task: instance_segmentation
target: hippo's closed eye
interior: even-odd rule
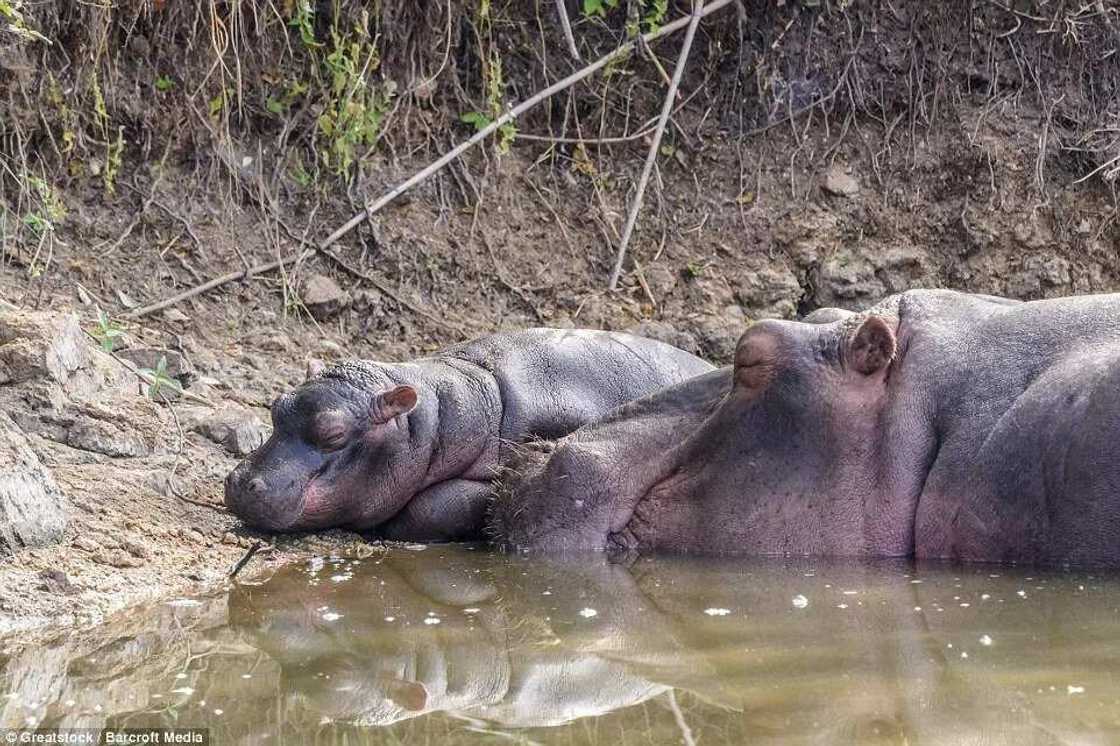
[[[348,442],[351,429],[349,419],[343,412],[336,410],[328,410],[315,415],[309,435],[311,440],[315,445],[324,450],[337,450],[343,447]]]

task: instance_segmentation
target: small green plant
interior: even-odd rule
[[[486,95],[486,111],[471,111],[460,114],[460,121],[474,126],[476,131],[482,131],[503,115],[503,92],[504,86],[502,62],[496,45],[491,43],[484,72]],[[503,124],[498,128],[496,148],[499,154],[507,154],[517,133],[517,126],[511,121]]]
[[[56,224],[62,221],[66,215],[66,208],[51,186],[43,179],[33,174],[24,172],[22,176],[25,186],[33,195],[36,201],[36,209],[22,216],[22,223],[34,232],[36,236],[41,236],[45,233],[53,230]]]
[[[0,0],[0,18],[7,23],[6,30],[26,39],[46,42],[50,44],[49,40],[37,31],[28,26],[23,14],[23,0]]]
[[[96,124],[103,135],[106,135],[108,127],[109,119],[105,101],[100,87],[98,75],[95,71],[91,80],[91,93],[93,97],[94,111],[96,118]]]
[[[296,5],[293,15],[288,24],[298,30],[302,43],[311,50],[323,46],[316,39],[314,29],[314,18],[315,12],[309,0],[300,0]]]
[[[111,353],[114,351],[117,341],[124,336],[124,332],[122,328],[110,319],[104,311],[99,310],[98,315],[98,322],[92,334],[106,353]]]
[[[209,100],[208,105],[208,109],[209,115],[212,120],[216,120],[225,107],[226,99],[226,92],[224,87],[217,95]]]
[[[146,395],[149,399],[156,400],[165,388],[175,393],[181,393],[182,389],[179,383],[167,373],[167,357],[162,355],[158,361],[155,369],[145,368],[139,369],[148,383]]]
[[[311,185],[313,181],[313,175],[307,170],[302,161],[297,161],[291,168],[289,172],[294,181],[300,186],[305,189]]]
[[[481,131],[492,124],[492,119],[484,113],[476,111],[464,113],[460,115],[460,121],[473,125],[476,131]]]
[[[174,80],[168,76],[163,75],[156,78],[154,82],[154,86],[158,91],[163,92],[171,90],[175,84]]]
[[[704,273],[705,265],[696,261],[691,261],[685,266],[684,273],[687,279],[691,280],[699,277]]]
[[[517,132],[517,127],[511,122],[507,122],[498,127],[498,141],[497,146],[499,153],[503,154],[507,153]],[[483,112],[473,111],[460,114],[460,121],[474,126],[476,131],[484,130],[492,124],[494,120]]]
[[[583,0],[583,14],[589,17],[594,16],[605,17],[607,11],[617,8],[619,4],[619,0]]]
[[[122,156],[124,143],[123,136],[124,126],[119,126],[117,132],[116,138],[107,142],[106,163],[103,173],[103,182],[107,193],[111,195],[115,193],[116,180],[122,165]]]
[[[364,24],[355,24],[352,35],[344,36],[332,28],[332,49],[323,61],[323,69],[329,76],[328,98],[326,106],[318,119],[318,133],[324,146],[319,152],[326,166],[340,176],[349,176],[360,155],[359,148],[373,146],[396,93],[396,87],[392,80],[379,85],[369,83],[366,77],[380,66],[380,60],[376,46],[366,32]]]
[[[642,18],[642,24],[646,33],[650,33],[656,31],[661,27],[668,12],[668,0],[651,0],[649,3],[643,2],[643,7],[645,12]]]
[[[48,220],[38,213],[33,212],[23,216],[22,220],[23,224],[30,228],[36,236],[40,236],[49,231],[53,230],[53,224]]]
[[[61,126],[61,146],[60,151],[62,155],[69,156],[73,153],[77,138],[77,131],[79,127],[77,116],[71,107],[67,104],[66,99],[57,80],[51,71],[47,70],[47,78],[46,97],[48,102],[58,115],[58,120]]]

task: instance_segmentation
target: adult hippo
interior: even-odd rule
[[[629,334],[582,330],[535,329],[489,336],[445,349],[434,356],[408,363],[348,362],[317,373],[294,391],[278,398],[272,407],[273,435],[226,478],[225,501],[232,512],[253,526],[273,531],[310,530],[338,526],[366,529],[380,526],[385,537],[404,540],[479,538],[483,527],[491,480],[509,452],[509,444],[533,438],[559,438],[627,401],[713,369],[707,362],[669,345]]]
[[[629,405],[514,466],[492,515],[493,533],[508,545],[551,550],[615,549],[789,555],[909,556],[971,560],[1120,565],[1120,295],[1088,296],[1023,303],[948,291],[914,290],[890,298],[870,312],[824,314],[812,323],[765,321],[751,326],[739,340],[733,371],[708,374]]]

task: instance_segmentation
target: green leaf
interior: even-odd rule
[[[493,120],[485,114],[477,111],[460,114],[460,120],[465,123],[471,124],[478,130],[484,129],[491,124]]]
[[[277,115],[283,114],[287,107],[283,103],[272,97],[269,97],[266,102],[266,109],[270,112]]]
[[[605,17],[607,10],[617,8],[619,4],[619,0],[583,0],[583,12],[585,16],[591,16],[596,15],[601,17]]]
[[[161,356],[155,369],[144,368],[139,371],[150,378],[147,393],[148,398],[155,400],[164,388],[166,388],[178,393],[182,393],[182,388],[178,382],[167,374],[167,363],[166,356]]]
[[[158,91],[165,92],[174,87],[175,83],[170,77],[165,75],[155,78],[154,85]]]
[[[225,95],[223,91],[209,101],[209,112],[211,117],[215,117],[220,113],[224,106],[225,100]]]

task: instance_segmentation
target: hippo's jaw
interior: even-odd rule
[[[343,485],[329,484],[332,463],[336,459],[320,453],[313,453],[314,471],[309,475],[301,478],[299,470],[290,468],[293,460],[290,454],[285,453],[263,465],[253,463],[255,454],[238,466],[227,478],[225,485],[225,504],[230,511],[248,525],[259,530],[278,533],[312,530],[334,524],[338,517],[340,504],[345,504],[345,500],[340,501],[338,495],[346,491]],[[308,452],[300,453],[306,461]]]

